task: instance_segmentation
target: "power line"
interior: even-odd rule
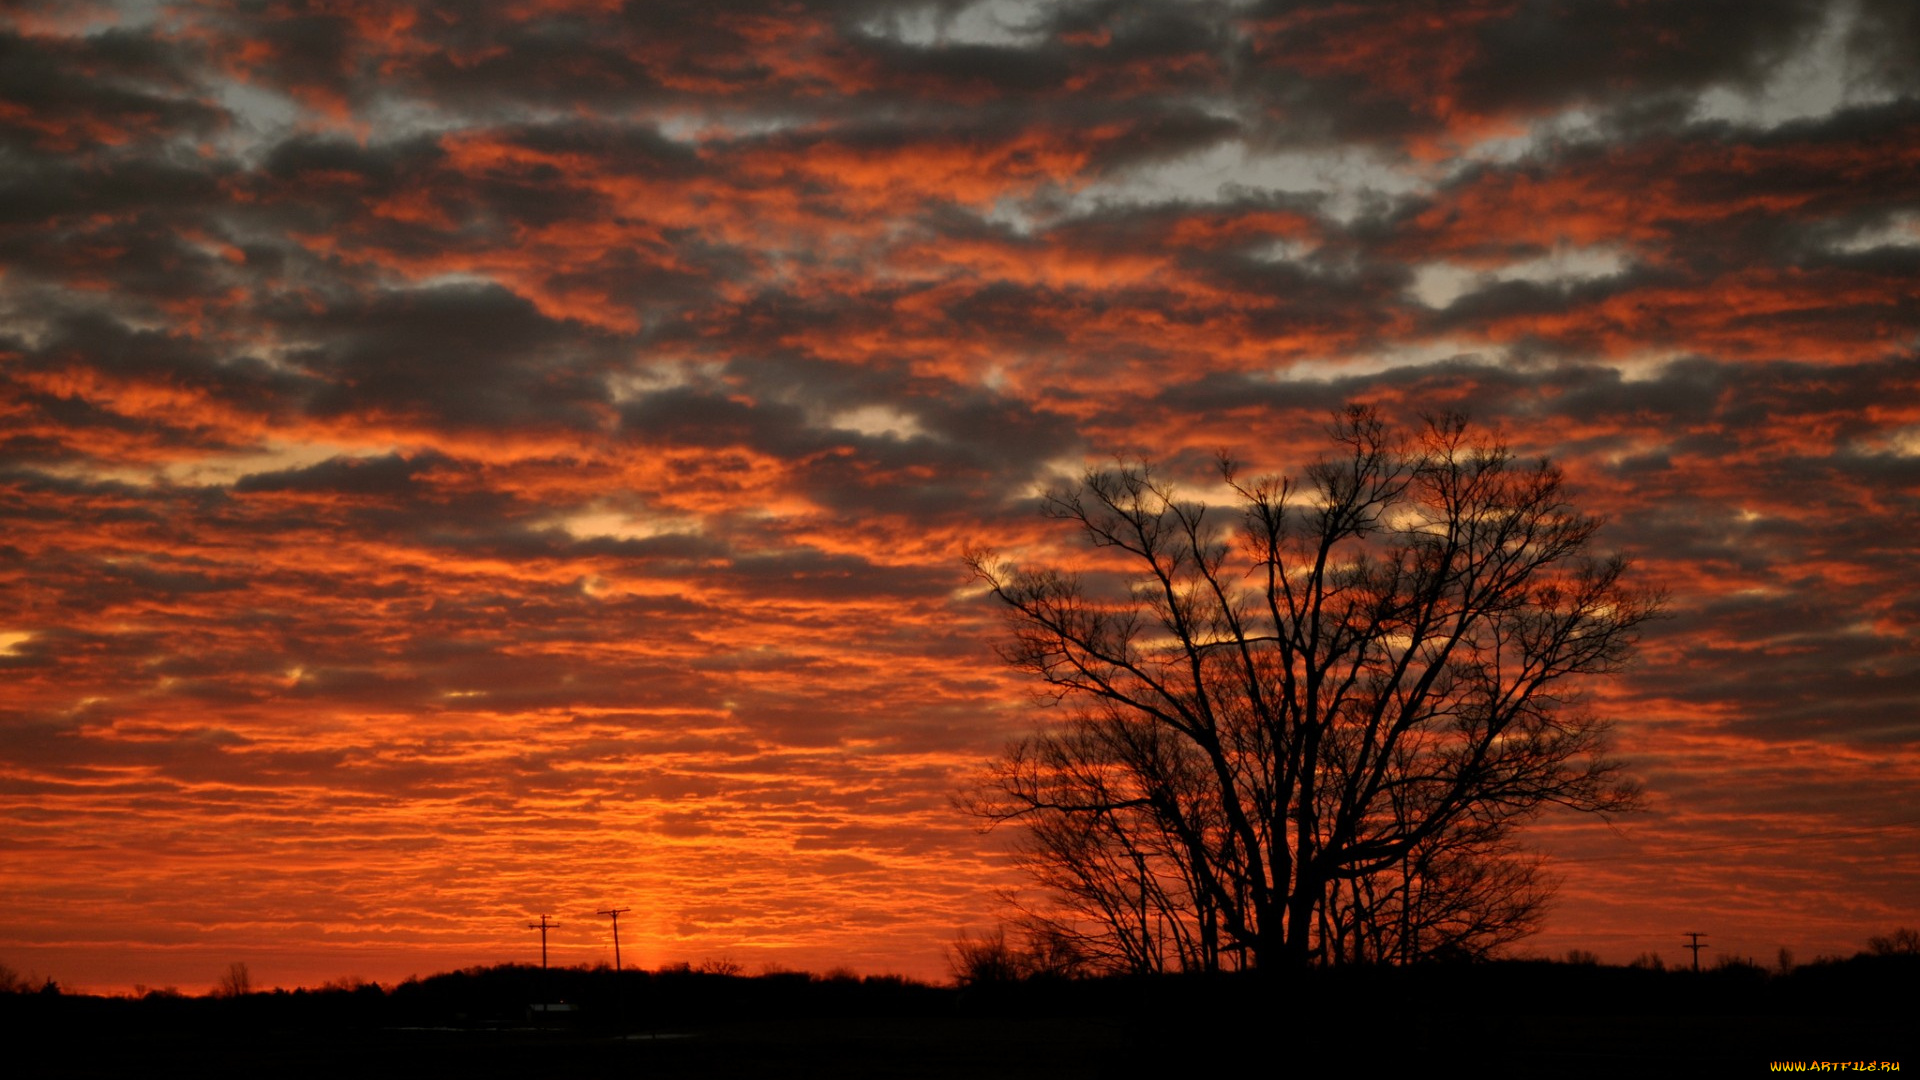
[[[618,919],[621,914],[631,910],[628,906],[598,911],[595,914],[612,917],[612,928],[616,965],[616,973],[621,972],[621,963],[618,927]]]
[[[556,928],[561,924],[555,923],[550,923],[547,915],[543,913],[539,916],[540,922],[526,924],[528,928],[538,928],[541,933],[542,967],[543,972],[548,968],[548,929]]]
[[[1692,950],[1692,969],[1696,974],[1699,970],[1699,953],[1701,949],[1712,947],[1699,942],[1701,938],[1709,935],[1699,932],[1683,932],[1683,936],[1688,936],[1691,940],[1690,944],[1682,947]]]

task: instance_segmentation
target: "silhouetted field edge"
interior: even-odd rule
[[[1286,1046],[1291,1057],[1337,1055],[1395,1067],[1467,1060],[1487,1075],[1594,1075],[1635,1063],[1747,1062],[1760,1071],[1778,1057],[1897,1061],[1911,1039],[1912,994],[1920,976],[1920,956],[1861,956],[1774,971],[1737,963],[1699,972],[1516,960],[1472,964],[1316,969],[1280,977],[1248,974],[1021,980],[956,988],[898,978],[778,972],[753,976],[684,970],[542,969],[519,965],[472,968],[399,983],[200,997],[155,993],[136,998],[33,992],[0,995],[0,1020],[11,1045],[62,1063],[61,1075],[410,1075],[452,1068],[467,1076],[888,1076],[1119,1077],[1160,1073],[1245,1036]],[[529,1006],[560,1001],[574,1009],[542,1014]]]
[[[1019,979],[960,986],[936,985],[898,976],[817,975],[792,970],[750,975],[672,968],[657,971],[500,965],[468,968],[388,985],[357,983],[198,997],[157,990],[138,997],[63,993],[56,986],[0,995],[0,1014],[12,1025],[81,1018],[120,1025],[317,1025],[325,1027],[436,1027],[699,1025],[754,1020],[847,1016],[896,1017],[990,1015],[1124,1016],[1144,1008],[1164,1016],[1196,1011],[1210,1015],[1279,1004],[1304,1013],[1346,1013],[1357,999],[1381,1008],[1400,1003],[1432,1010],[1480,1013],[1492,1005],[1509,1015],[1638,1012],[1823,1015],[1909,1014],[1920,971],[1920,956],[1863,956],[1817,961],[1782,972],[1736,962],[1696,972],[1535,960],[1502,960],[1476,963],[1318,968],[1281,975],[1253,973]],[[546,1015],[530,1011],[540,1003],[564,1003],[572,1009]]]

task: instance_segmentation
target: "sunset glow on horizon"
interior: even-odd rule
[[[1007,835],[980,832],[950,795],[1007,742],[1049,716],[993,651],[1008,630],[960,558],[972,545],[1064,564],[1085,558],[1079,537],[1039,512],[1041,494],[1122,453],[1149,457],[1213,500],[1222,448],[1253,473],[1297,473],[1324,449],[1331,413],[1362,400],[1402,424],[1458,410],[1526,456],[1551,455],[1641,583],[1671,598],[1626,674],[1590,688],[1648,808],[1612,822],[1549,813],[1524,832],[1562,888],[1528,953],[1683,959],[1682,932],[1707,932],[1712,957],[1846,954],[1920,915],[1920,13],[1904,0],[1642,4],[1215,2],[429,2],[99,2],[14,4],[0,20],[0,873],[0,964],[81,990],[206,989],[236,960],[265,988],[537,960],[544,912],[554,964],[611,963],[610,907],[628,967],[692,961],[945,978],[944,945],[1009,917]]]

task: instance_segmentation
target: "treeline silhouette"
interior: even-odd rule
[[[748,1076],[752,1075],[1097,1077],[1143,1075],[1192,1064],[1196,1034],[1287,1030],[1288,1054],[1362,1055],[1371,1066],[1413,1067],[1465,1060],[1492,1074],[1596,1075],[1656,1056],[1670,1063],[1782,1058],[1897,1060],[1911,1027],[1911,989],[1920,977],[1920,954],[1864,954],[1781,969],[1734,960],[1698,972],[1545,960],[1336,967],[1262,977],[1254,972],[1084,978],[1017,972],[937,986],[898,977],[775,971],[752,976],[680,966],[654,971],[498,965],[444,973],[387,986],[344,981],[319,988],[191,997],[165,992],[119,997],[67,994],[48,984],[0,996],[0,1026],[11,1042],[72,1076],[405,1075],[454,1069],[466,1076]]]
[[[345,979],[314,988],[189,996],[163,989],[136,996],[90,996],[38,990],[0,999],[0,1008],[16,1017],[81,1015],[114,1026],[259,1025],[319,1026],[335,1030],[372,1027],[447,1027],[479,1030],[515,1028],[664,1029],[774,1016],[800,1018],[856,1014],[880,1016],[924,1015],[948,1009],[955,991],[898,976],[817,975],[796,971],[772,971],[757,975],[702,971],[683,964],[652,971],[504,964],[471,968],[388,984]]]
[[[14,1024],[77,1017],[122,1029],[223,1024],[317,1026],[336,1030],[366,1027],[665,1031],[753,1020],[1048,1012],[1065,1015],[1124,1013],[1149,1002],[1159,1016],[1191,1006],[1217,1016],[1243,1001],[1260,1008],[1277,998],[1302,997],[1305,1009],[1361,998],[1380,1004],[1421,1001],[1442,1011],[1497,1005],[1505,1013],[1560,1013],[1592,1010],[1867,1015],[1911,1011],[1909,994],[1920,977],[1920,953],[1861,953],[1849,958],[1824,958],[1785,969],[1725,958],[1703,970],[1602,965],[1577,953],[1571,961],[1534,959],[1385,966],[1350,965],[1263,977],[1258,972],[1084,977],[1003,968],[964,976],[957,985],[935,985],[900,976],[773,970],[755,975],[678,965],[652,970],[511,965],[478,966],[388,985],[346,978],[315,988],[190,996],[168,989],[132,996],[67,994],[51,979],[0,994],[0,1014]]]

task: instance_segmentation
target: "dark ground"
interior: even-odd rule
[[[265,1032],[226,1036],[182,1032],[125,1039],[102,1033],[78,1043],[44,1046],[42,1075],[80,1077],[451,1077],[682,1078],[809,1077],[1043,1078],[1184,1077],[1238,1073],[1224,1046],[1257,1047],[1296,1061],[1283,1028],[1260,1033],[1140,1032],[1119,1021],[1088,1018],[1038,1019],[976,1017],[768,1021],[722,1026],[672,1037],[614,1037],[570,1033],[381,1030],[340,1035]],[[1913,1025],[1820,1019],[1789,1021],[1768,1017],[1591,1017],[1529,1017],[1495,1036],[1426,1022],[1341,1049],[1323,1044],[1301,1052],[1315,1066],[1380,1076],[1405,1069],[1429,1072],[1439,1063],[1457,1063],[1465,1075],[1548,1077],[1763,1074],[1772,1059],[1902,1061],[1897,1045],[1913,1046]]]
[[[889,980],[822,980],[796,974],[747,978],[689,973],[556,972],[545,982],[536,969],[498,968],[445,975],[389,989],[258,994],[239,999],[111,999],[45,994],[0,996],[0,1030],[14,1062],[45,1063],[21,1075],[92,1077],[215,1077],[706,1078],[763,1077],[1089,1078],[1307,1074],[1418,1075],[1450,1062],[1467,1076],[1756,1075],[1773,1060],[1896,1061],[1919,1071],[1920,960],[1897,963],[1836,965],[1786,977],[1750,972],[1668,973],[1539,964],[1319,973],[1284,987],[1243,978],[1127,980],[992,987],[963,992]],[[531,1029],[524,1006],[542,987],[580,1005],[562,1030]]]

